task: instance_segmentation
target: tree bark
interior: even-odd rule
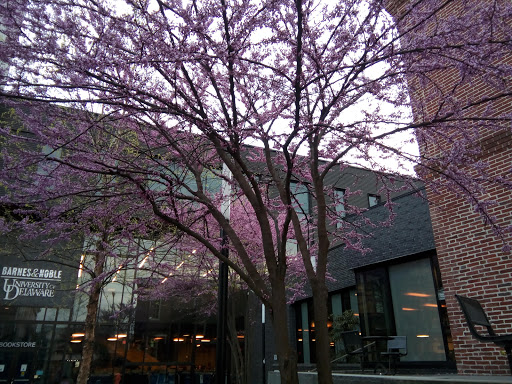
[[[325,282],[319,281],[312,284],[315,327],[316,353],[318,376],[318,384],[333,384],[332,375],[330,349],[330,341],[328,329],[328,291]]]
[[[77,380],[77,384],[87,384],[90,373],[94,353],[95,335],[95,329],[97,320],[98,306],[102,288],[102,281],[96,281],[91,288],[87,305],[87,312],[86,314],[83,347],[82,352],[82,360],[79,369]],[[104,256],[100,253],[95,256],[94,263],[94,278],[102,274],[103,273],[105,261]]]
[[[276,342],[276,349],[280,371],[281,379],[281,384],[298,384],[297,355],[296,350],[291,347],[288,331],[289,327],[285,292],[284,283],[279,282],[277,287],[273,287],[272,304],[273,302],[272,315],[272,320],[275,332]]]
[[[233,298],[230,302],[230,306],[227,318],[228,341],[229,343],[232,361],[232,365],[235,369],[235,378],[234,382],[237,384],[246,384],[244,370],[245,372],[244,356],[242,352],[236,328],[236,316],[234,307]]]

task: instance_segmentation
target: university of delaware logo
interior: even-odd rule
[[[0,277],[3,281],[4,300],[13,300],[19,297],[36,297],[47,298],[54,297],[55,293],[55,284],[61,282],[62,270],[39,269],[12,267],[3,267]]]

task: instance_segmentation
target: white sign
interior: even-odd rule
[[[35,348],[36,346],[36,342],[30,342],[16,341],[14,342],[0,342],[0,348]]]
[[[60,283],[62,276],[62,270],[31,268],[11,267],[3,266],[0,277],[3,281],[4,300],[13,300],[19,297],[54,297],[55,293],[55,283]]]
[[[26,372],[27,370],[27,364],[22,364],[20,370],[20,372]]]

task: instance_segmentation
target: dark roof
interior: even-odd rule
[[[367,229],[373,235],[363,241],[364,246],[371,250],[364,254],[353,250],[348,250],[342,245],[329,250],[329,273],[336,281],[327,282],[330,291],[355,285],[355,280],[353,269],[385,261],[435,250],[435,246],[430,217],[428,203],[425,197],[425,191],[421,189],[397,197],[392,200],[395,205],[394,209],[396,216],[393,225],[388,227],[380,226]],[[389,212],[388,208],[383,205],[379,205],[368,210],[364,215],[374,223],[383,222],[388,218]]]

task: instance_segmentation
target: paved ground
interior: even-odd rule
[[[494,384],[512,384],[512,376],[466,376],[453,374],[445,375],[397,375],[393,376],[381,375],[350,375],[340,374],[337,381],[335,377],[335,383],[358,384],[459,384],[463,383],[468,384],[481,384],[485,383]]]
[[[512,384],[512,376],[466,376],[454,374],[426,375],[395,375],[349,374],[333,373],[333,380],[334,384],[463,384],[481,384],[485,383],[492,384]],[[316,373],[310,372],[300,372],[299,379],[300,384],[317,384],[317,380]],[[279,372],[269,372],[268,380],[268,384],[280,384]]]

